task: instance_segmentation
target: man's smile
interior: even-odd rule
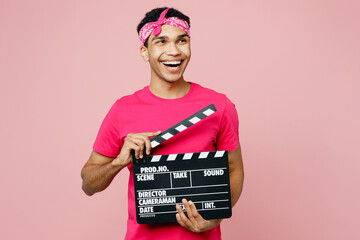
[[[181,63],[182,65],[183,60],[178,60],[180,61],[161,61],[162,65],[169,71],[171,72],[175,72],[179,70],[180,68]]]

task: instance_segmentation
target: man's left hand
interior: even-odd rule
[[[192,201],[188,201],[184,198],[182,201],[188,216],[189,217],[187,217],[179,204],[175,204],[178,212],[176,215],[177,222],[183,227],[193,232],[201,232],[209,230],[219,225],[222,220],[222,219],[205,220],[198,212],[195,205]]]

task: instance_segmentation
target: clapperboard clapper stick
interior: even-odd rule
[[[138,223],[141,224],[176,222],[176,202],[182,206],[182,198],[193,201],[196,207],[203,218],[208,220],[211,219],[230,218],[232,214],[231,209],[231,202],[229,178],[228,157],[228,151],[221,151],[159,155],[152,155],[148,156],[144,153],[144,159],[136,159],[133,150],[132,152],[136,210]],[[203,109],[163,132],[150,140],[152,149],[158,145],[216,112],[216,107],[212,104]]]

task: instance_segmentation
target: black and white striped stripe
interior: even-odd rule
[[[168,161],[193,160],[215,158],[220,158],[224,156],[225,151],[214,151],[212,152],[208,152],[188,153],[179,154],[159,155],[150,155],[148,161],[151,162],[161,162]]]
[[[163,142],[169,139],[179,133],[183,131],[193,125],[211,115],[217,111],[214,105],[212,104],[208,106],[189,117],[172,127],[166,130],[159,135],[155,137],[150,140],[151,144],[152,149],[153,148],[157,146]]]

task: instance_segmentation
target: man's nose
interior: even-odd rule
[[[170,55],[179,55],[180,53],[180,51],[176,43],[172,42],[168,45],[167,54]]]

